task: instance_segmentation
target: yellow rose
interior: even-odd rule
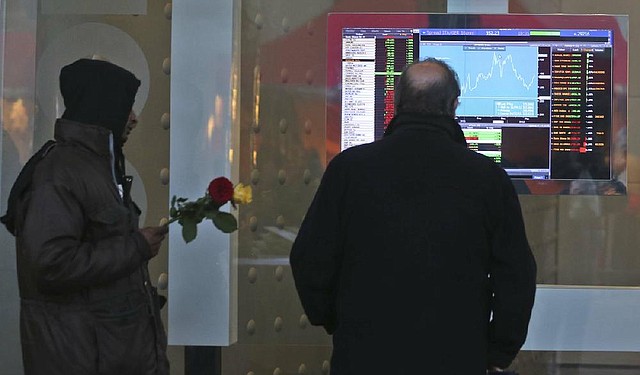
[[[252,202],[252,190],[251,186],[246,186],[240,183],[234,187],[233,202],[240,204],[247,204]]]

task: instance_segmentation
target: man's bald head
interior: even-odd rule
[[[442,61],[432,58],[408,65],[401,75],[395,91],[395,114],[410,112],[454,117],[458,98],[460,94],[460,87],[456,73],[449,65]]]

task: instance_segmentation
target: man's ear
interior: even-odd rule
[[[453,117],[455,117],[457,107],[459,106],[459,101],[457,97],[452,104],[450,112],[452,112],[449,114]]]

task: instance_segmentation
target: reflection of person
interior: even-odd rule
[[[9,210],[3,220],[16,236],[19,286],[21,299],[21,336],[25,374],[169,374],[165,333],[160,319],[158,297],[150,282],[147,261],[157,255],[167,230],[166,226],[137,229],[139,211],[130,198],[131,177],[125,176],[122,146],[130,130],[137,122],[132,107],[140,81],[129,71],[105,61],[81,59],[63,68],[60,75],[60,85],[66,111],[56,123],[54,132],[55,144],[42,149],[24,168],[14,186],[8,206]]]
[[[491,160],[468,149],[461,128],[453,119],[460,90],[455,73],[443,62],[429,59],[409,66],[403,73],[396,90],[396,115],[381,140],[349,149],[336,156],[329,164],[292,248],[290,259],[296,286],[304,309],[312,324],[323,326],[333,337],[332,374],[411,374],[418,373],[479,375],[490,369],[508,367],[525,341],[534,296],[536,267],[526,236],[518,198],[506,173]]]

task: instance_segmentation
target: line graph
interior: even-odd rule
[[[528,91],[536,80],[536,75],[531,76],[531,79],[527,82],[525,78],[518,72],[513,62],[513,56],[510,54],[503,58],[502,54],[494,52],[491,67],[488,73],[478,73],[475,78],[475,81],[472,85],[472,78],[469,72],[463,82],[461,82],[461,90],[463,96],[476,90],[481,81],[486,81],[492,79],[497,66],[499,77],[503,80],[505,67],[509,64],[512,72],[516,80],[521,83],[523,88]]]
[[[420,60],[428,57],[432,57],[445,61],[455,70],[459,77],[461,89],[460,104],[456,112],[458,116],[537,116],[538,76],[538,47],[521,46],[487,47],[465,46],[421,46],[420,55]]]

